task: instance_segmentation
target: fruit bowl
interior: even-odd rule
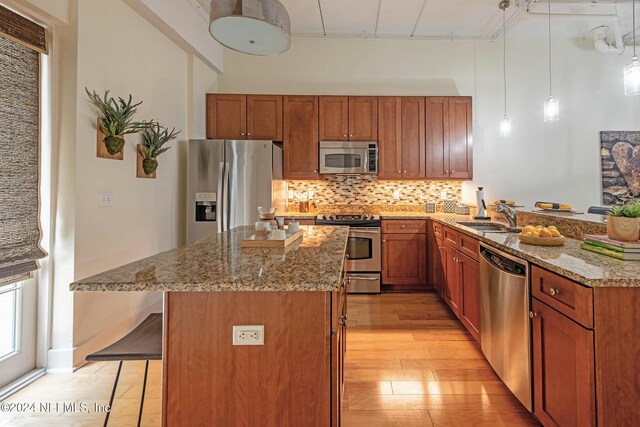
[[[521,242],[526,244],[544,246],[560,246],[564,245],[565,241],[565,236],[555,237],[542,237],[528,236],[520,234],[519,233],[518,237]]]

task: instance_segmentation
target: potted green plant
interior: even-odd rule
[[[142,144],[141,145],[141,152],[143,156],[142,166],[145,174],[148,175],[152,175],[156,170],[158,166],[157,157],[171,148],[170,146],[163,146],[170,141],[175,139],[180,132],[175,130],[175,127],[170,131],[165,127],[161,126],[159,123],[155,123],[155,126],[144,129],[141,133]]]
[[[611,208],[611,212],[608,217],[607,226],[607,233],[609,238],[621,241],[636,241],[640,239],[640,201],[635,201],[622,206],[615,206]]]
[[[116,101],[113,97],[109,97],[109,91],[106,91],[102,99],[95,91],[92,93],[85,88],[87,94],[91,102],[98,108],[100,115],[98,122],[100,129],[106,135],[103,140],[109,154],[114,155],[122,152],[125,142],[124,135],[135,133],[154,125],[152,121],[143,121],[139,122],[133,120],[139,106],[143,101],[134,104],[130,94],[127,102],[122,97]]]

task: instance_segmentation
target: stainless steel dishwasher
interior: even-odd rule
[[[481,348],[488,361],[505,384],[527,409],[532,410],[531,357],[529,306],[529,297],[528,262],[481,243],[480,248],[481,339]]]

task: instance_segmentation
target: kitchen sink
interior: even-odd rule
[[[458,224],[463,226],[468,227],[480,232],[503,233],[509,233],[504,226],[494,223],[467,222],[459,222]]]

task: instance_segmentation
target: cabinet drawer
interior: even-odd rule
[[[445,242],[446,243],[455,248],[458,248],[459,242],[459,233],[447,227],[444,227],[443,232],[443,238]]]
[[[299,225],[304,225],[308,226],[311,225],[315,225],[315,219],[304,219],[292,217],[285,217],[284,220],[284,224],[287,225],[294,221],[299,223]]]
[[[409,234],[422,233],[426,233],[426,220],[382,220],[382,233],[405,233]]]
[[[438,222],[432,221],[432,226],[434,234],[437,238],[442,239],[444,238],[444,226]]]
[[[532,268],[532,295],[570,318],[586,327],[593,328],[593,296],[592,289],[581,285],[568,279],[543,269],[534,265]]]
[[[459,251],[468,256],[476,261],[479,261],[479,241],[476,239],[466,235],[462,233],[459,233],[458,246]]]

